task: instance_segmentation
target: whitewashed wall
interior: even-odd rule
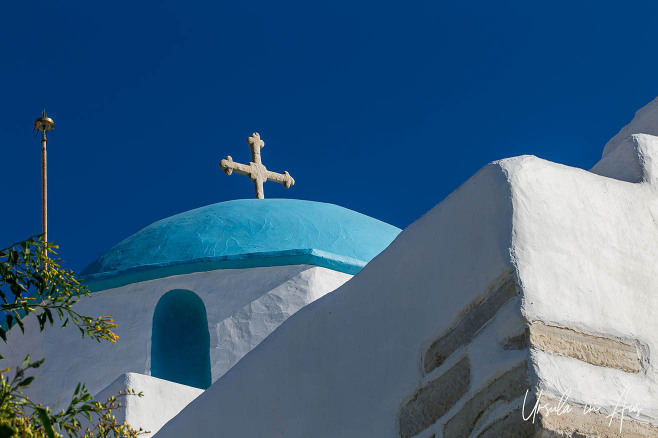
[[[640,407],[637,416],[626,409],[626,430],[652,430],[628,436],[656,436],[658,432],[658,371],[655,355],[658,343],[658,137],[638,135],[627,140],[634,144],[626,150],[637,155],[617,163],[637,162],[636,172],[623,172],[611,165],[602,175],[525,156],[507,159],[488,165],[418,221],[403,231],[396,240],[351,280],[331,294],[301,310],[160,430],[156,437],[204,436],[353,437],[400,437],[400,410],[423,381],[420,358],[429,343],[447,331],[455,320],[482,302],[490,285],[507,272],[520,282],[520,299],[514,301],[513,326],[483,330],[468,348],[458,349],[452,357],[461,358],[466,350],[471,359],[469,393],[442,416],[453,419],[476,395],[477,386],[487,387],[506,360],[526,358],[530,365],[528,390],[536,389],[557,400],[566,393],[573,405],[600,407],[604,415],[614,413],[620,403]],[[631,372],[581,359],[569,349],[582,334],[596,337],[599,345],[623,342],[636,348],[641,369]],[[577,334],[560,346],[523,346],[506,350],[504,338],[525,325],[554,327]],[[592,413],[573,419],[564,427],[591,428]],[[453,437],[438,427],[428,427],[417,437]],[[633,183],[607,177],[621,174],[639,176]],[[524,426],[519,408],[510,418]],[[613,434],[583,433],[577,436],[617,436]],[[445,362],[435,373],[442,373],[450,364]],[[618,409],[613,428],[620,426]],[[494,346],[500,354],[489,353]]]
[[[203,390],[136,373],[128,373],[120,376],[107,387],[94,397],[98,400],[103,402],[112,396],[116,396],[119,391],[125,391],[129,389],[138,388],[143,393],[143,397],[130,395],[120,399],[122,407],[112,412],[120,425],[125,421],[135,429],[142,429],[149,432],[146,436],[150,436],[154,434],[169,420],[188,404],[201,394]],[[81,419],[85,427],[89,427],[87,420]]]
[[[115,346],[108,342],[98,343],[81,337],[76,327],[70,326],[64,329],[48,327],[44,334],[39,334],[35,317],[27,321],[25,336],[16,328],[10,331],[8,345],[0,345],[0,354],[6,357],[5,366],[16,366],[29,353],[34,358],[46,357],[46,362],[35,373],[37,378],[27,393],[43,403],[52,404],[58,401],[67,402],[78,381],[85,382],[92,395],[103,389],[122,374],[132,372],[146,374],[150,373],[151,329],[154,309],[160,298],[167,292],[174,289],[185,289],[195,292],[205,303],[209,328],[212,381],[219,378],[277,327],[300,308],[337,288],[353,276],[323,268],[306,265],[298,265],[203,272],[158,279],[93,293],[91,297],[82,299],[74,308],[82,314],[97,316],[111,315],[118,325],[116,333],[121,337]]]

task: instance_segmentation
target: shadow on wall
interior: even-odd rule
[[[190,386],[205,389],[211,385],[211,374],[208,325],[205,305],[198,295],[188,290],[177,289],[167,292],[159,301],[154,312],[152,330],[151,361],[151,376]]]

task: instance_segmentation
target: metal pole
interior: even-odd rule
[[[41,139],[42,148],[41,153],[42,151],[42,230],[44,243],[47,243],[47,147],[46,149],[47,143],[46,132],[44,129],[42,140]]]
[[[46,111],[44,110],[41,117],[35,120],[34,124],[35,130],[43,132],[41,143],[42,145],[42,231],[44,246],[47,242],[47,142],[46,131],[52,130],[54,127],[54,123],[52,119],[47,117]],[[44,263],[44,269],[48,271],[48,265]],[[44,255],[47,255],[47,250],[44,250]]]

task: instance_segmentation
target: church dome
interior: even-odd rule
[[[282,199],[249,199],[223,202],[184,212],[153,223],[120,243],[102,255],[80,273],[91,290],[102,290],[141,281],[181,274],[219,269],[233,269],[254,267],[308,264],[324,267],[353,275],[391,243],[401,230],[391,225],[345,208],[331,204],[309,201]]]

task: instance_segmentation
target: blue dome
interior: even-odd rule
[[[220,269],[232,269],[265,266],[311,264],[347,273],[354,274],[390,244],[401,230],[391,225],[342,207],[318,202],[282,199],[251,199],[222,202],[175,215],[152,224],[116,245],[82,271],[81,275],[91,290],[102,290],[140,281],[180,274]]]

